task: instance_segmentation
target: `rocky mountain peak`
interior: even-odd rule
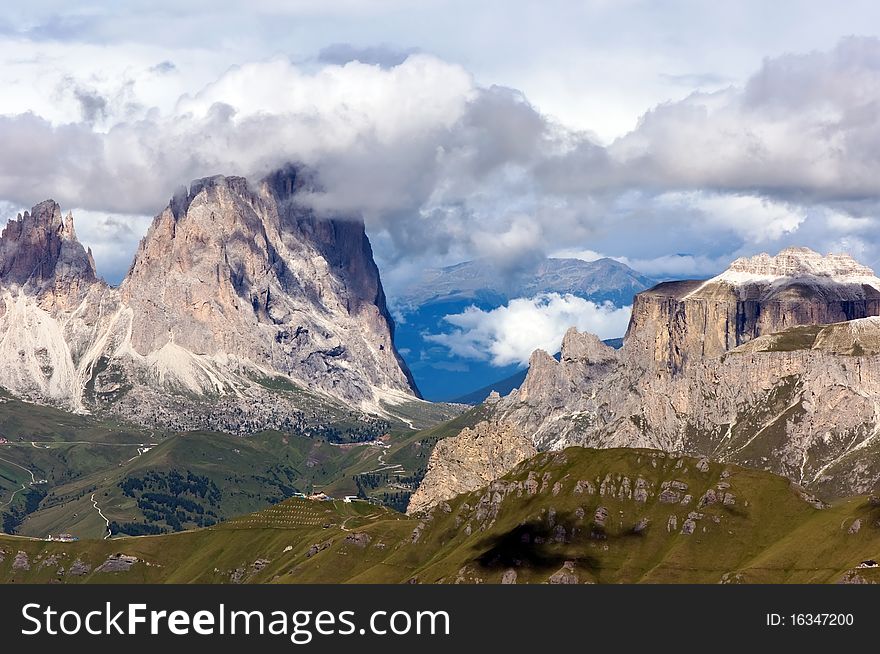
[[[576,327],[570,327],[563,338],[561,349],[561,360],[565,362],[572,361],[578,361],[584,363],[602,363],[616,360],[618,354],[616,350],[602,342],[596,335],[588,332],[579,333]]]
[[[520,399],[527,400],[531,395],[542,393],[549,384],[555,382],[557,375],[556,371],[560,363],[543,349],[536,349],[530,356],[528,364],[528,372],[517,392]]]
[[[181,189],[157,217],[141,243],[129,273],[120,288],[122,300],[134,312],[130,344],[141,357],[173,347],[198,355],[242,362],[296,378],[311,387],[360,402],[374,402],[378,388],[412,397],[416,389],[393,345],[393,326],[362,220],[319,216],[300,199],[303,190],[312,187],[311,174],[293,166],[253,183],[241,177],[214,176],[193,181],[188,190]]]
[[[0,236],[0,284],[7,287],[29,287],[37,292],[49,290],[59,299],[62,295],[70,293],[74,296],[70,300],[78,299],[85,287],[97,281],[97,276],[91,252],[86,250],[77,239],[71,212],[63,219],[60,206],[53,200],[45,200],[8,223]]]

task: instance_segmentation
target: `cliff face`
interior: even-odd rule
[[[279,425],[300,406],[295,388],[307,390],[320,401],[341,401],[351,408],[379,414],[390,404],[417,398],[417,392],[393,345],[393,326],[362,222],[320,218],[298,202],[298,193],[309,188],[310,176],[290,167],[252,186],[244,178],[218,177],[199,180],[177,194],[153,222],[120,289],[110,288],[97,279],[91,255],[76,241],[72,217],[63,220],[55,202],[44,202],[7,227],[0,239],[0,282],[5,303],[0,350],[23,354],[26,364],[0,366],[0,383],[20,394],[84,410],[100,408],[149,424],[173,424],[183,428],[256,429]]]
[[[820,327],[800,327],[756,339],[723,355],[694,362],[681,375],[643,375],[637,368],[621,365],[600,378],[583,376],[572,366],[559,372],[570,375],[570,392],[555,392],[525,401],[515,393],[501,402],[498,414],[530,435],[540,449],[556,449],[570,445],[597,447],[646,447],[697,454],[721,461],[730,461],[783,474],[802,485],[831,497],[876,490],[880,476],[880,325],[876,317]]]
[[[693,454],[778,472],[829,497],[872,491],[880,487],[880,317],[848,318],[878,311],[877,297],[880,280],[846,256],[820,257],[797,249],[791,256],[759,257],[739,263],[712,281],[667,283],[638,296],[623,350],[607,352],[595,348],[595,337],[569,332],[559,362],[543,352],[535,352],[524,384],[495,405],[494,421],[527,436],[539,450],[557,450],[574,444],[590,447],[645,447]],[[432,484],[430,468],[424,483]]]
[[[63,404],[75,409],[82,409],[77,365],[89,348],[96,313],[104,305],[103,298],[111,290],[97,278],[92,257],[77,240],[72,215],[63,218],[60,208],[53,200],[47,200],[9,222],[0,236],[0,371],[0,384],[20,395]]]
[[[880,314],[880,281],[869,268],[863,266],[847,255],[829,255],[824,257],[806,248],[789,248],[772,257],[766,254],[735,260],[727,271],[707,281],[688,281],[663,283],[636,296],[626,340],[628,350],[644,361],[674,374],[686,367],[689,361],[716,356],[761,335],[780,331],[798,325],[828,324]]]
[[[437,503],[480,488],[503,475],[521,462],[535,455],[537,450],[531,440],[509,423],[501,424],[490,422],[480,422],[475,427],[464,429],[459,435],[439,441],[431,454],[425,479],[410,499],[406,513],[414,514]]]
[[[131,346],[138,355],[182,349],[195,356],[235,361],[254,368],[253,373],[281,373],[309,388],[324,391],[358,404],[377,402],[382,391],[412,396],[415,391],[392,343],[393,324],[389,318],[377,269],[361,221],[321,220],[295,200],[304,183],[294,169],[270,177],[252,190],[245,179],[217,177],[196,182],[185,195],[182,191],[154,221],[120,290],[121,300],[131,311]]]

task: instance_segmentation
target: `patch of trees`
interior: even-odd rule
[[[25,501],[23,506],[17,505],[6,512],[3,516],[3,532],[10,534],[15,534],[22,523],[29,514],[34,512],[38,509],[40,504],[47,494],[45,491],[34,488],[32,488],[23,493]]]
[[[356,425],[343,428],[332,425],[326,425],[310,429],[311,435],[315,437],[322,437],[326,440],[333,443],[355,443],[372,441],[387,433],[390,428],[390,423],[384,420],[362,416],[357,416]]]
[[[142,477],[127,477],[119,485],[125,495],[135,498],[137,493],[148,491],[164,492],[176,497],[187,495],[206,500],[214,506],[220,501],[222,494],[218,486],[207,477],[194,474],[188,470],[185,476],[176,470],[172,470],[167,473],[152,471],[148,472]]]
[[[156,535],[166,533],[166,529],[161,528],[157,525],[145,523],[135,522],[120,523],[113,521],[110,526],[111,533],[116,534],[120,534],[133,536]]]
[[[216,507],[222,498],[222,494],[218,486],[207,477],[194,474],[188,470],[185,474],[172,470],[167,473],[156,471],[147,472],[142,477],[130,476],[120,482],[119,486],[125,495],[134,499],[144,518],[148,527],[162,529],[161,533],[166,531],[159,526],[163,523],[172,531],[181,531],[188,528],[210,526],[217,523],[218,517],[212,507]],[[124,523],[139,531],[142,523]]]
[[[399,492],[386,492],[382,493],[382,502],[383,504],[400,512],[405,512],[411,495],[411,492],[401,491]]]

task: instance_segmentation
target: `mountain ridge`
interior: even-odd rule
[[[796,267],[788,278],[734,285],[716,280],[664,283],[638,295],[622,350],[598,350],[595,336],[570,330],[564,341],[560,361],[536,350],[522,386],[494,404],[492,421],[513,430],[542,451],[577,445],[592,447],[645,447],[684,452],[774,471],[829,497],[871,492],[880,487],[880,363],[879,305],[874,298],[879,289],[848,277],[837,282],[826,265],[814,281]],[[432,458],[419,491],[421,507],[459,488],[450,484],[440,452]],[[474,448],[472,431],[458,435],[460,449]],[[794,254],[817,261],[815,253],[801,249]],[[863,269],[856,269],[859,280],[866,277]]]
[[[244,178],[217,176],[196,180],[185,194],[180,190],[155,218],[119,288],[113,288],[97,278],[92,257],[76,239],[72,218],[62,219],[59,205],[47,200],[7,226],[0,241],[0,285],[5,308],[0,319],[0,350],[15,355],[0,371],[0,383],[22,396],[63,405],[77,411],[110,410],[144,424],[166,424],[176,412],[198,405],[197,415],[179,417],[194,426],[224,427],[224,420],[247,427],[278,426],[285,412],[315,412],[323,401],[341,401],[369,413],[383,414],[390,405],[419,400],[418,391],[392,340],[394,327],[362,221],[339,218],[321,218],[297,201],[296,194],[312,183],[310,176],[291,166],[252,185]],[[276,378],[289,379],[296,392],[275,392],[262,381]],[[255,404],[266,403],[265,411],[257,411]]]
[[[518,270],[503,270],[487,259],[471,260],[436,269],[426,269],[418,282],[400,292],[394,303],[404,312],[413,306],[422,306],[440,301],[473,300],[490,297],[505,301],[518,297],[529,297],[546,292],[569,293],[582,297],[591,297],[597,302],[609,301],[616,305],[628,305],[635,293],[654,284],[654,280],[613,259],[604,258],[593,261],[585,261],[580,259],[548,257]]]

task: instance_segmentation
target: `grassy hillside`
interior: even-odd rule
[[[243,437],[210,432],[168,433],[144,429],[105,418],[70,414],[60,410],[20,401],[0,391],[0,434],[7,442],[0,445],[0,531],[39,537],[66,532],[82,538],[101,538],[107,534],[107,520],[112,522],[113,533],[141,534],[206,526],[277,503],[295,493],[321,490],[336,497],[361,494],[390,502],[405,502],[409,494],[401,489],[424,463],[415,457],[399,456],[393,464],[383,458],[398,453],[398,444],[422,437],[407,425],[431,425],[460,413],[461,407],[414,402],[396,408],[408,417],[377,433],[375,420],[361,427],[350,413],[340,412],[333,431],[305,436],[269,431]]]
[[[488,487],[440,505],[426,515],[413,518],[367,503],[319,502],[287,500],[265,510],[204,529],[160,536],[71,543],[55,543],[0,536],[0,581],[125,582],[287,583],[346,582],[496,583],[504,580],[520,583],[567,582],[696,582],[701,583],[878,581],[878,568],[858,568],[860,562],[880,558],[880,508],[866,498],[852,498],[825,508],[784,479],[768,473],[643,450],[594,450],[571,448],[561,452],[539,454]]]

